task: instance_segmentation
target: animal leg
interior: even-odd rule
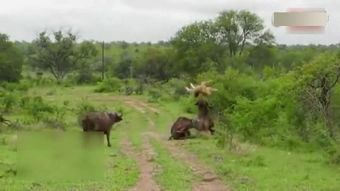
[[[191,133],[188,129],[185,133],[185,137],[187,137],[191,136]]]
[[[209,130],[212,136],[213,134],[214,136],[215,129],[214,131],[213,127],[210,127]]]
[[[109,147],[111,147],[110,140],[110,131],[106,131],[106,135],[108,146]]]

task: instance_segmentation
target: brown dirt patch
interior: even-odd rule
[[[126,151],[127,155],[137,161],[139,168],[140,172],[139,176],[139,180],[135,186],[132,188],[128,190],[131,191],[160,191],[160,188],[153,178],[154,174],[154,166],[153,162],[154,152],[147,138],[144,135],[143,139],[143,143],[142,148],[143,148],[143,152],[137,153],[136,152],[131,143],[127,138],[124,139],[122,143],[122,147],[124,151]]]
[[[194,154],[182,148],[179,147],[181,146],[176,145],[176,141],[168,141],[167,142],[166,137],[163,137],[157,133],[151,132],[149,134],[156,139],[163,145],[167,148],[173,157],[185,162],[193,171],[194,174],[200,178],[201,178],[201,180],[198,184],[194,186],[193,191],[228,191],[230,190],[220,179],[217,175],[213,172],[204,164],[200,161],[197,158]]]

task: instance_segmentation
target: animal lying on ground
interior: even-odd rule
[[[183,139],[191,135],[189,128],[190,129],[195,127],[195,121],[194,119],[190,119],[185,117],[179,117],[173,125],[172,125],[170,133],[171,133],[171,135],[168,140],[175,139]]]
[[[110,140],[110,132],[114,124],[122,120],[122,114],[118,113],[99,112],[89,112],[84,115],[81,120],[82,127],[84,132],[89,131],[100,131],[104,132],[105,135],[106,133],[107,143],[110,148],[111,147]]]

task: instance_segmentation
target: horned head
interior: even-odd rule
[[[210,96],[211,95],[213,91],[217,91],[217,89],[213,88],[208,86],[209,83],[211,83],[211,81],[205,81],[201,82],[198,86],[197,84],[196,86],[191,83],[190,82],[190,87],[186,87],[186,89],[189,93],[193,93],[195,97],[198,97],[200,95],[206,96]]]
[[[122,113],[116,112],[114,114],[110,113],[109,114],[110,117],[113,121],[118,122],[122,120],[123,120],[122,115]]]

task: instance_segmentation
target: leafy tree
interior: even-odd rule
[[[328,132],[331,137],[334,137],[334,126],[331,114],[330,107],[333,93],[337,83],[338,83],[340,76],[340,61],[339,57],[331,53],[326,53],[321,55],[315,59],[310,63],[306,64],[302,66],[297,74],[298,79],[301,84],[303,92],[302,97],[303,101],[307,104],[307,111],[312,112],[316,118],[321,118],[325,123]]]
[[[139,75],[144,76],[147,78],[153,78],[159,80],[168,80],[171,75],[171,71],[170,71],[173,64],[173,53],[172,49],[166,49],[148,48],[145,52],[143,56],[143,59],[136,69],[136,73]]]
[[[222,58],[224,52],[224,48],[218,45],[215,40],[214,33],[214,23],[210,21],[205,21],[203,22],[197,22],[190,25],[184,27],[179,31],[177,32],[176,36],[172,39],[172,43],[176,50],[176,64],[174,67],[176,72],[185,73],[191,75],[191,76],[204,71],[208,70],[210,68],[204,63],[210,62],[221,63],[220,61]]]
[[[66,75],[79,67],[83,67],[88,59],[94,57],[97,53],[95,46],[90,42],[85,42],[80,45],[76,43],[77,37],[69,31],[66,35],[62,31],[58,31],[53,33],[53,39],[45,32],[40,33],[38,37],[34,42],[34,52],[35,54],[31,57],[34,64],[41,69],[50,71],[55,78],[59,81],[63,80]]]
[[[133,63],[134,59],[132,55],[127,51],[123,51],[120,56],[120,60],[113,70],[114,70],[115,76],[119,77],[120,78],[124,78],[133,77],[133,71],[134,68]]]
[[[15,47],[13,43],[9,41],[9,37],[5,34],[0,34],[0,81],[16,82],[20,79],[21,75],[22,66],[24,62],[24,59],[23,54],[19,49]]]
[[[234,56],[238,53],[241,55],[243,51],[246,44],[248,43],[252,44],[254,43],[265,42],[265,41],[269,42],[273,41],[273,35],[271,35],[269,31],[263,32],[264,29],[263,20],[261,19],[255,14],[245,10],[237,11],[232,10],[228,11],[222,11],[216,20],[216,25],[217,29],[216,36],[217,41],[224,46],[228,47],[230,56]]]
[[[227,53],[229,57],[242,54],[247,44],[254,45],[258,45],[262,47],[269,46],[274,43],[274,37],[269,30],[264,31],[263,21],[255,14],[245,10],[239,11],[230,10],[221,12],[217,18],[213,20],[194,23],[184,27],[176,33],[175,37],[172,39],[172,43],[177,51],[176,58],[176,71],[186,73],[192,76],[204,71],[212,69],[216,69],[219,71],[224,71],[226,67]],[[225,51],[227,48],[228,52]]]

